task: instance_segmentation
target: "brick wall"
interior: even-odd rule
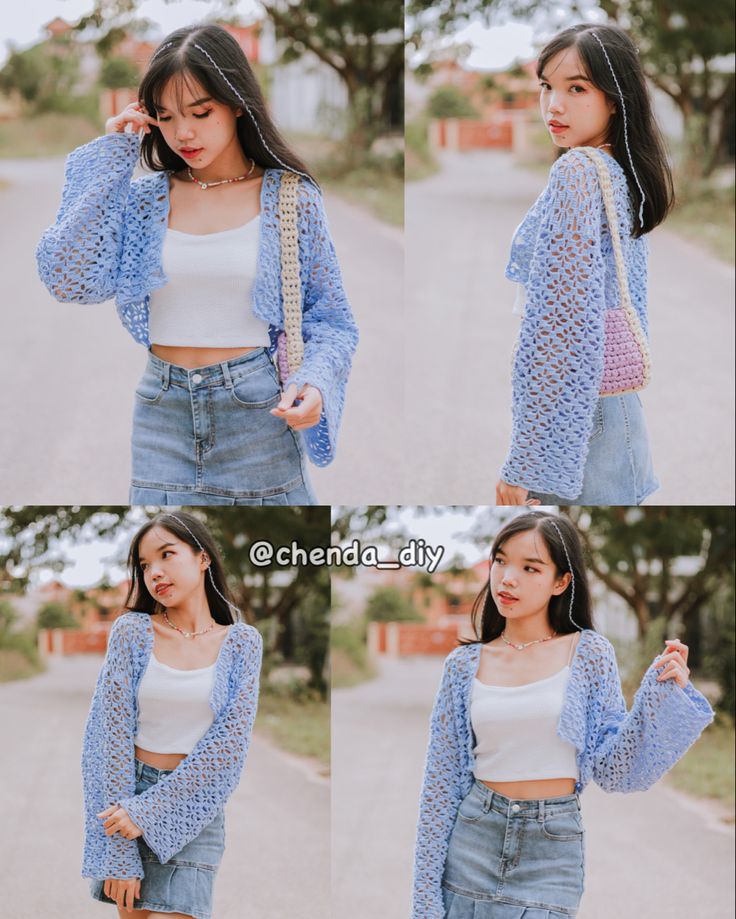
[[[38,634],[38,651],[43,655],[51,654],[68,655],[84,653],[95,653],[102,654],[106,653],[108,629],[83,630],[75,629],[41,629]]]
[[[371,655],[386,654],[395,657],[399,657],[418,654],[446,656],[457,644],[459,630],[457,625],[445,627],[435,627],[413,622],[371,622],[368,626],[368,648]]]

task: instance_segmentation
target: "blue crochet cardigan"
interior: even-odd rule
[[[551,169],[549,183],[527,214],[514,235],[506,277],[526,287],[526,303],[513,363],[512,386],[512,436],[509,451],[500,473],[503,482],[573,500],[582,492],[584,470],[604,368],[605,313],[620,306],[612,242],[596,168],[587,155],[573,149],[558,159]],[[600,150],[611,177],[632,304],[648,339],[647,298],[647,244],[644,237],[631,237],[634,216],[624,171],[613,157]]]
[[[591,630],[582,630],[573,659],[556,734],[576,747],[579,776],[575,791],[580,792],[591,779],[608,792],[630,792],[648,789],[678,761],[715,716],[708,702],[689,682],[683,690],[672,680],[657,682],[656,658],[645,674],[630,711],[626,710],[613,646],[604,636]],[[449,841],[460,803],[472,787],[475,742],[470,719],[470,693],[480,660],[481,644],[462,645],[448,655],[431,717],[430,730],[416,839],[412,919],[443,919],[445,914],[441,886]]]
[[[150,347],[148,330],[150,293],[168,283],[160,261],[169,212],[169,172],[161,171],[130,181],[139,156],[140,141],[137,134],[116,133],[104,135],[73,151],[67,159],[65,184],[56,223],[44,232],[36,251],[39,276],[56,300],[98,304],[115,297],[118,314],[124,326],[138,343]],[[303,301],[302,331],[305,344],[303,364],[283,385],[311,383],[322,392],[323,410],[319,424],[304,431],[308,455],[317,466],[325,466],[333,459],[344,404],[346,384],[359,335],[345,293],[319,190],[305,179],[299,184],[298,211],[300,273]],[[282,309],[278,199],[282,170],[266,169],[262,183],[260,237],[257,275],[253,290],[253,313],[269,324],[272,352],[284,323]]]
[[[85,837],[82,876],[100,880],[144,877],[137,841],[124,838],[118,833],[106,837],[100,817],[95,816],[113,804],[121,805],[143,832],[143,838],[162,864],[166,862],[209,823],[237,786],[247,754],[257,707],[262,648],[260,633],[253,627],[240,622],[231,626],[219,652],[210,704],[215,716],[213,724],[176,769],[140,795],[135,795],[134,740],[137,730],[137,690],[153,647],[153,628],[148,613],[129,612],[116,619],[111,630],[106,657],[97,682],[85,728],[82,759],[85,817]]]

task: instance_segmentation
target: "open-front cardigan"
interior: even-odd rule
[[[85,816],[85,837],[82,876],[100,880],[144,877],[137,841],[124,838],[119,832],[107,837],[98,814],[112,805],[121,805],[143,832],[143,838],[162,864],[166,862],[204,829],[237,786],[247,754],[257,707],[262,648],[260,633],[253,627],[240,622],[232,625],[220,648],[210,702],[215,718],[212,725],[178,766],[145,792],[135,796],[134,741],[137,731],[137,689],[153,648],[153,627],[148,613],[129,612],[117,618],[111,629],[106,657],[96,685],[84,733],[82,764]]]
[[[522,221],[513,238],[506,277],[525,286],[526,303],[513,361],[512,386],[512,440],[499,477],[509,484],[574,500],[581,493],[590,437],[605,370],[626,376],[628,355],[611,353],[616,347],[616,328],[623,320],[612,240],[596,166],[583,151],[572,149],[554,163],[547,186]],[[634,219],[625,172],[615,159],[603,151],[596,151],[604,163],[610,179],[619,225],[615,230],[620,238],[632,307],[646,342],[648,338],[647,295],[647,239],[631,237]]]
[[[159,171],[130,181],[139,156],[140,141],[137,134],[115,133],[104,135],[73,151],[67,159],[65,184],[56,223],[44,232],[36,251],[39,276],[54,297],[62,302],[99,303],[115,298],[119,319],[137,342],[149,348],[149,305],[151,292],[168,283],[162,267],[162,250],[169,214],[169,171]],[[297,208],[304,350],[303,365],[284,382],[284,390],[293,382],[299,388],[308,383],[320,389],[324,408],[318,425],[304,430],[308,456],[318,466],[327,465],[334,457],[350,368],[359,335],[345,293],[319,190],[307,180],[300,181]],[[268,323],[272,353],[284,324],[281,282],[278,194],[283,170],[266,169],[262,181],[260,235],[257,271],[253,292],[253,313]]]
[[[678,761],[714,717],[708,701],[689,682],[683,690],[672,679],[657,682],[656,657],[644,676],[630,711],[626,708],[613,647],[605,637],[591,630],[582,630],[572,663],[557,731],[559,737],[575,746],[579,775],[575,791],[580,792],[591,779],[608,792],[630,792],[648,789]],[[430,734],[421,798],[416,843],[412,919],[443,919],[445,914],[441,886],[449,841],[460,804],[472,786],[474,737],[470,719],[470,691],[480,662],[481,643],[460,646],[447,657],[431,717]]]

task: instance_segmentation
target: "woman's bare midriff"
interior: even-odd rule
[[[574,793],[576,781],[572,778],[565,778],[561,779],[553,779],[507,782],[496,782],[482,781],[487,787],[509,798],[525,800],[530,799],[537,799],[566,796]]]
[[[134,748],[136,758],[140,761],[155,768],[160,769],[173,770],[185,758],[186,754],[163,754],[146,751],[135,745]]]
[[[192,370],[235,359],[256,349],[256,347],[214,348],[184,347],[153,344],[151,348],[153,354],[166,362]]]

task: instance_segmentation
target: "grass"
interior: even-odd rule
[[[29,678],[43,672],[45,668],[41,662],[32,660],[20,650],[12,648],[0,648],[0,683]]]
[[[730,821],[734,822],[734,809],[736,805],[734,787],[736,779],[733,756],[735,737],[733,722],[726,716],[719,714],[713,724],[705,730],[701,737],[682,760],[675,765],[668,775],[672,786],[695,796],[715,799],[727,808],[731,814]]]
[[[345,688],[357,685],[375,677],[376,671],[369,657],[366,642],[366,628],[363,620],[357,622],[331,627],[331,683],[333,688]]]
[[[734,248],[736,244],[736,235],[734,225],[736,211],[734,203],[734,185],[727,188],[715,188],[707,185],[703,187],[685,188],[681,193],[674,210],[667,220],[665,225],[687,239],[701,245],[714,256],[730,264],[734,265]]]
[[[28,116],[0,123],[0,158],[17,158],[48,157],[66,154],[97,136],[101,133],[101,127],[83,116],[55,113],[47,113],[37,116]]]
[[[303,692],[297,694],[283,688],[277,688],[264,684],[261,689],[256,727],[264,731],[280,748],[292,754],[315,758],[325,765],[330,765],[330,713],[329,702]]]

